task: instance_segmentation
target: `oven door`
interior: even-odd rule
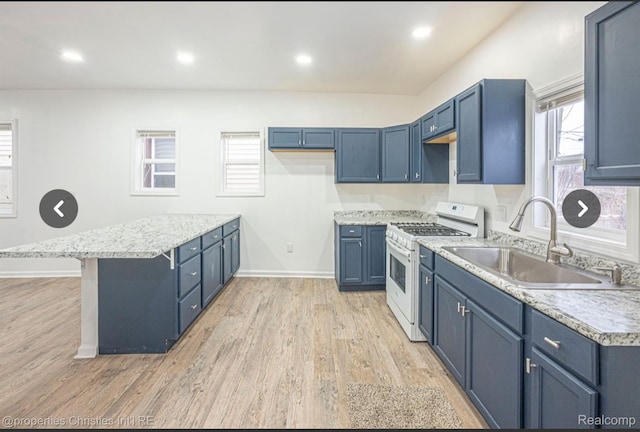
[[[412,254],[411,251],[398,245],[391,240],[387,238],[386,281],[387,301],[393,301],[396,306],[400,309],[406,320],[413,325],[414,321],[412,302],[413,290]]]

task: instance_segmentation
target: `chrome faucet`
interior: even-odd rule
[[[544,197],[531,197],[521,205],[517,215],[512,222],[509,227],[513,231],[520,232],[523,220],[524,212],[528,205],[534,202],[541,202],[545,204],[549,210],[551,215],[550,228],[550,240],[548,244],[546,261],[555,264],[560,264],[560,257],[569,257],[573,256],[573,251],[565,242],[563,247],[557,244],[557,214],[554,204],[548,199]]]

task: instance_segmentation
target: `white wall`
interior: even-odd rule
[[[376,127],[409,122],[483,78],[526,78],[534,90],[583,70],[584,17],[605,2],[530,2],[419,96],[397,96],[317,93],[180,91],[0,91],[0,119],[19,118],[19,206],[17,219],[0,219],[0,248],[17,245],[169,211],[239,213],[243,216],[241,271],[254,274],[289,273],[327,275],[333,272],[332,211],[343,209],[431,209],[436,201],[446,199],[482,205],[488,209],[487,227],[507,231],[506,224],[492,220],[496,203],[507,203],[509,220],[525,196],[525,186],[456,185],[452,175],[450,185],[334,185],[334,157],[332,153],[266,153],[266,197],[245,198],[217,198],[214,194],[218,179],[219,131],[253,127],[288,126]],[[138,127],[166,127],[179,127],[182,136],[181,195],[177,197],[133,197],[129,195],[131,129]],[[71,227],[58,230],[46,226],[37,214],[40,197],[53,188],[68,189],[79,199],[79,217]],[[0,274],[78,271],[79,265],[76,260],[1,259]],[[455,163],[455,144],[451,145],[451,174]],[[287,254],[285,245],[294,242],[294,254]]]
[[[513,16],[430,86],[419,97],[419,107],[414,117],[426,112],[485,78],[525,78],[533,91],[583,71],[584,53],[584,17],[606,2],[527,2]],[[449,200],[477,204],[485,207],[487,211],[487,228],[514,234],[508,228],[508,224],[516,213],[520,204],[530,193],[524,185],[457,185],[453,176],[455,165],[455,142],[450,149],[450,177]],[[496,203],[507,204],[507,223],[495,221]],[[531,142],[530,138],[527,144],[527,170],[530,170]]]
[[[215,196],[219,170],[219,135],[221,131],[286,126],[380,127],[406,122],[415,110],[416,98],[407,96],[265,92],[165,91],[2,91],[0,95],[0,118],[19,118],[19,147],[18,164],[19,182],[18,219],[0,219],[0,249],[165,212],[194,212],[239,213],[243,217],[241,271],[255,274],[288,273],[329,275],[333,273],[333,211],[345,209],[416,209],[432,191],[441,199],[446,195],[447,185],[334,185],[334,153],[273,153],[266,151],[266,197],[220,198]],[[176,127],[180,129],[181,192],[179,197],[143,197],[130,195],[132,129],[145,127]],[[63,229],[50,228],[41,221],[38,211],[39,201],[46,192],[57,187],[73,192],[79,204],[79,215],[72,225]],[[79,261],[71,259],[1,259],[0,275],[31,274],[63,274],[79,271]],[[286,253],[286,242],[294,242],[294,254]]]

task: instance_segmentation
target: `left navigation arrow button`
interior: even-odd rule
[[[56,213],[61,217],[64,217],[64,215],[61,210],[60,212],[60,207],[64,204],[64,200],[60,200],[57,205],[53,208]]]
[[[69,226],[76,219],[78,212],[78,204],[74,196],[68,191],[61,189],[57,189],[47,192],[40,201],[39,209],[40,215],[43,221],[48,225],[54,228],[63,228]]]

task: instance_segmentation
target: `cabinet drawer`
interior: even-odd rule
[[[179,273],[179,278],[178,297],[181,297],[188,292],[201,281],[201,256],[197,255],[184,263],[179,265],[178,269]]]
[[[201,311],[201,287],[199,285],[189,293],[184,299],[179,302],[179,334],[183,333],[186,328],[192,323]]]
[[[434,252],[429,249],[422,246],[420,246],[419,251],[420,265],[422,265],[426,267],[431,270],[435,269],[434,268]]]
[[[240,222],[239,218],[231,221],[223,225],[222,230],[222,235],[225,236],[229,235],[231,233],[236,230],[240,228]]]
[[[204,250],[210,246],[222,240],[223,235],[222,234],[222,226],[207,233],[202,236],[202,250]]]
[[[200,237],[198,237],[178,247],[178,263],[182,263],[197,254],[201,251]]]
[[[597,343],[583,336],[561,323],[533,309],[532,314],[532,342],[542,351],[561,364],[595,385],[598,383]]]
[[[340,226],[340,236],[343,237],[362,237],[362,226],[350,225],[346,225],[344,226]]]

